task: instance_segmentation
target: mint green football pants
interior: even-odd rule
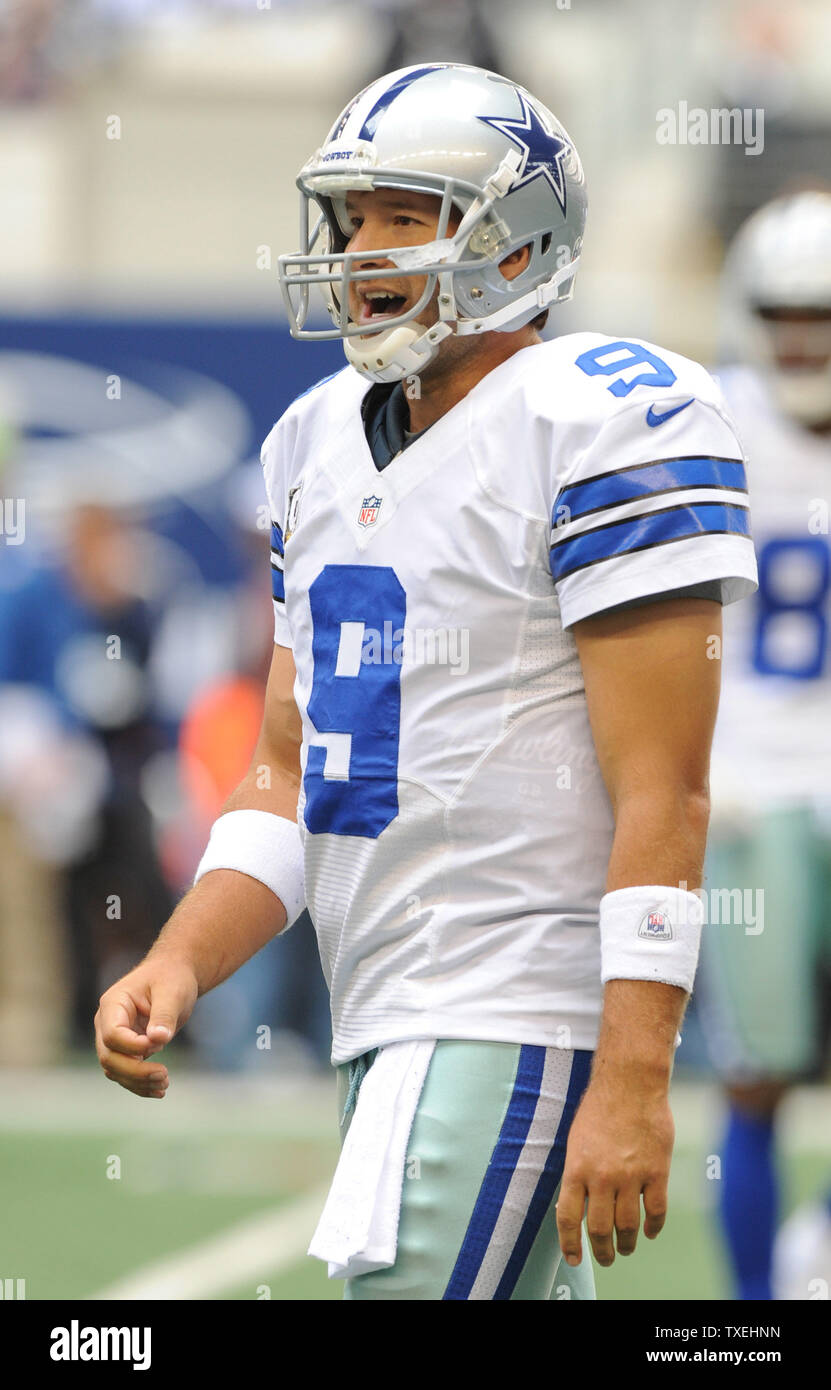
[[[555,1219],[555,1204],[563,1169],[569,1127],[588,1080],[592,1054],[586,1051],[493,1042],[438,1040],[412,1125],[404,1171],[396,1261],[392,1267],[345,1280],[344,1298],[350,1300],[548,1300],[593,1299],[595,1295],[590,1250],[584,1233],[582,1264],[572,1269],[562,1260]],[[338,1095],[343,1143],[362,1074],[377,1056],[374,1051],[338,1068]]]
[[[744,834],[716,834],[708,847],[705,882],[708,920],[703,928],[696,1001],[713,1067],[725,1080],[738,1082],[762,1078],[794,1079],[811,1072],[819,1065],[822,969],[831,961],[831,844],[808,807],[773,809],[756,816]]]

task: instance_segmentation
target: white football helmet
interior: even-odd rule
[[[373,82],[349,103],[316,153],[305,163],[296,180],[301,193],[301,252],[279,257],[278,273],[293,336],[302,339],[343,338],[347,359],[362,373],[376,381],[396,381],[425,367],[447,335],[514,330],[533,320],[547,305],[570,298],[582,244],[587,203],[583,169],[571,139],[552,113],[523,88],[494,73],[466,65],[435,63],[401,69]],[[417,303],[383,320],[383,328],[371,333],[349,318],[349,285],[378,276],[378,270],[353,268],[368,253],[344,250],[353,232],[345,211],[346,193],[386,187],[434,194],[442,198],[435,240],[424,245],[380,248],[371,255],[391,261],[398,274],[428,277]],[[311,286],[321,287],[335,328],[307,328]],[[530,243],[529,265],[511,281],[497,268],[504,256]],[[431,299],[438,284],[438,322],[429,328],[413,321]],[[446,235],[453,208],[462,218],[454,234]]]
[[[831,419],[831,192],[814,190],[778,197],[755,212],[738,231],[725,261],[722,279],[723,341],[721,355],[753,365],[764,375],[781,410],[808,427]]]

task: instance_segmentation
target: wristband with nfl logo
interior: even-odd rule
[[[603,983],[615,978],[650,980],[677,986],[691,994],[698,960],[703,912],[701,900],[696,894],[680,888],[660,885],[626,887],[605,894],[600,903],[601,977]]]

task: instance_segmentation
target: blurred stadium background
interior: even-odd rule
[[[475,0],[5,0],[0,6],[0,476],[0,1191],[0,1279],[25,1279],[26,1297],[340,1298],[342,1287],[304,1254],[337,1152],[326,999],[311,928],[299,925],[206,999],[170,1050],[171,1092],[159,1108],[105,1083],[93,1052],[92,1019],[100,992],[141,957],[190,880],[218,807],[245,767],[259,719],[272,636],[266,518],[258,455],[262,438],[293,396],[343,362],[341,344],[295,345],[285,329],[273,263],[297,238],[296,172],[350,96],[378,74],[417,60],[456,59],[499,70],[529,87],[563,119],[584,159],[590,202],[587,242],[574,300],[553,318],[556,333],[588,328],[651,339],[712,365],[717,361],[718,277],[726,242],[745,216],[780,188],[831,176],[831,10],[820,0],[775,4],[714,0],[516,0],[511,6]],[[721,1107],[692,1009],[673,1082],[678,1134],[668,1227],[659,1241],[596,1275],[601,1299],[720,1299],[729,1296],[708,1175]],[[790,1208],[826,1181],[831,1139],[827,1092],[817,1083],[790,1096],[783,1126]],[[660,145],[656,113],[690,105],[763,108],[765,152],[749,157],[740,145]]]

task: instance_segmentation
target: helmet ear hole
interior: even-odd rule
[[[540,246],[541,254],[546,255],[550,248],[552,240],[552,233],[548,231],[542,234]]]

